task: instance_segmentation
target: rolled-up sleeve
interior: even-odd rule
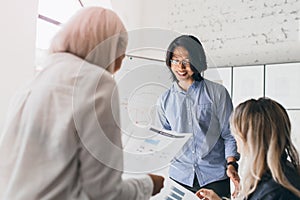
[[[220,96],[219,103],[217,109],[221,130],[221,136],[224,140],[225,150],[225,158],[227,158],[231,156],[236,158],[238,161],[240,156],[237,151],[237,147],[236,142],[230,130],[229,119],[231,114],[233,110],[233,107],[231,99],[226,89],[227,88],[222,87],[224,88],[220,91]]]

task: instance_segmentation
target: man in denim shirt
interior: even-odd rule
[[[166,58],[166,63],[172,73],[174,81],[173,85],[159,98],[157,108],[158,122],[164,129],[171,130],[181,133],[192,132],[193,136],[184,146],[176,157],[172,161],[169,171],[169,177],[194,193],[201,188],[206,188],[213,189],[219,196],[230,197],[230,184],[229,177],[233,182],[236,188],[234,195],[236,195],[239,183],[238,166],[236,162],[239,158],[237,151],[236,142],[231,133],[229,127],[229,118],[233,108],[231,99],[225,87],[221,85],[202,78],[200,73],[207,68],[205,53],[203,48],[199,40],[193,36],[183,35],[175,39],[169,46]]]

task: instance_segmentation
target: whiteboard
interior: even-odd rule
[[[121,122],[120,126],[122,130],[123,142],[126,143],[126,136],[131,135],[132,130],[139,128],[144,128],[155,123],[156,107],[156,103],[160,95],[166,91],[172,84],[171,74],[166,66],[161,62],[128,57],[123,61],[123,65],[119,72],[115,74],[115,79],[118,86],[120,105],[120,118]]]

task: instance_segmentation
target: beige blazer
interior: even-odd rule
[[[57,53],[49,56],[44,69],[36,76],[34,80],[23,88],[14,96],[9,108],[7,119],[4,129],[0,136],[0,199],[6,200],[23,199],[21,200],[46,199],[115,200],[128,200],[133,199],[140,200],[149,199],[153,189],[153,183],[148,175],[137,179],[122,180],[123,158],[121,143],[118,94],[115,82],[110,73],[100,67],[88,63],[77,57],[67,53]]]

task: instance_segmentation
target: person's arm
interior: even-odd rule
[[[228,93],[226,89],[224,88],[222,89],[220,93],[220,97],[219,101],[218,110],[220,124],[221,130],[221,136],[224,140],[225,150],[225,155],[227,162],[227,168],[226,172],[228,177],[231,179],[234,184],[235,188],[234,193],[232,194],[234,197],[238,194],[240,178],[238,174],[238,170],[236,161],[239,159],[239,155],[237,151],[237,147],[236,142],[232,134],[231,133],[229,123],[229,119],[233,109],[232,102]]]
[[[231,114],[233,110],[233,107],[232,102],[228,93],[226,89],[223,87],[220,91],[217,109],[218,117],[220,123],[221,131],[221,136],[224,140],[225,148],[225,156],[228,161],[232,159],[234,159],[238,160],[240,156],[239,157],[239,153],[237,153],[237,147],[236,142],[230,130],[229,119]]]
[[[232,194],[233,197],[236,197],[238,194],[240,190],[240,178],[238,174],[238,165],[235,157],[230,156],[230,157],[227,158],[227,168],[226,173],[229,178],[230,178],[233,183],[235,187],[234,192]]]
[[[154,179],[146,174],[145,178],[122,180],[123,166],[123,154],[121,140],[119,118],[119,102],[115,82],[107,72],[96,71],[92,69],[91,73],[83,72],[83,75],[78,77],[77,83],[74,94],[74,119],[81,146],[78,153],[79,160],[78,167],[79,169],[80,195],[89,199],[132,200],[144,200],[149,199],[152,194],[159,192],[162,186],[163,179],[162,177]]]

